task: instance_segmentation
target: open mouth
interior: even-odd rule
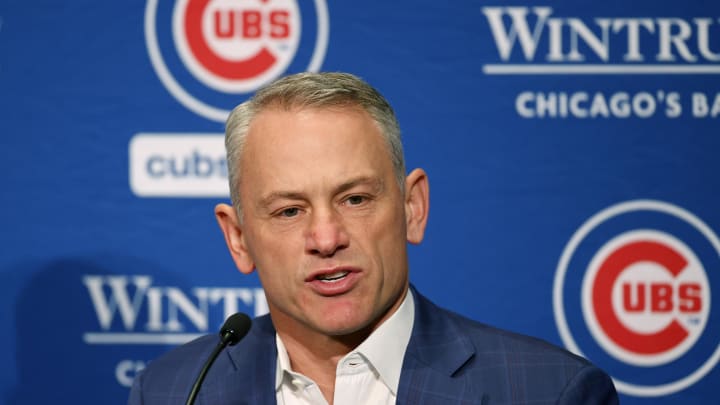
[[[336,282],[346,277],[350,272],[348,271],[339,271],[337,272],[324,274],[316,276],[316,279],[323,282],[328,283]]]

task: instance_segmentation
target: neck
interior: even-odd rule
[[[320,388],[329,405],[333,403],[336,372],[339,360],[366,340],[370,334],[392,315],[400,306],[409,290],[407,288],[381,317],[358,331],[343,335],[328,335],[318,330],[313,329],[304,324],[298,322],[269,303],[270,313],[278,335],[286,349],[292,370],[302,374],[313,380]]]
[[[289,331],[281,331],[277,331],[286,349],[292,370],[302,374],[313,380],[319,387],[328,404],[333,404],[336,373],[338,363],[341,358],[361,344],[370,334],[371,330],[357,332],[350,335],[340,336],[329,336],[317,333],[310,337],[305,330],[302,337],[298,340],[298,335]]]
[[[315,369],[319,368],[326,369],[327,373],[332,375],[334,380],[337,363],[341,358],[361,344],[371,333],[375,329],[373,325],[347,335],[338,336],[326,335],[322,333],[308,330],[301,326],[296,330],[292,327],[278,328],[277,332],[286,348],[294,371],[298,371],[312,378],[310,374],[306,373],[306,369]]]

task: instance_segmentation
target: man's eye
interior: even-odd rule
[[[359,195],[355,196],[350,196],[347,200],[347,202],[351,205],[358,205],[363,203],[366,199],[364,196],[360,196]]]
[[[292,217],[296,216],[299,212],[299,209],[295,207],[291,208],[289,208],[285,209],[280,212],[280,216],[287,217]]]

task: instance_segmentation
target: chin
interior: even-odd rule
[[[374,323],[366,318],[358,319],[357,317],[353,317],[353,319],[340,319],[323,322],[319,325],[322,333],[331,336],[346,336],[355,334],[368,332],[372,330],[371,325]]]

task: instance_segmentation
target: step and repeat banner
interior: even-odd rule
[[[224,0],[32,1],[6,0],[0,3],[0,166],[2,170],[0,285],[0,401],[9,404],[124,404],[134,377],[151,359],[201,334],[214,333],[227,315],[240,311],[259,316],[268,310],[258,278],[236,271],[212,213],[215,204],[229,200],[223,144],[223,122],[230,110],[264,84],[284,74],[305,71],[349,71],[376,85],[395,107],[402,127],[409,168],[424,167],[430,175],[432,208],[425,243],[411,247],[411,279],[418,289],[442,306],[496,326],[540,337],[588,358],[612,375],[624,404],[717,404],[720,348],[720,3],[697,0],[579,1],[430,1]]]

